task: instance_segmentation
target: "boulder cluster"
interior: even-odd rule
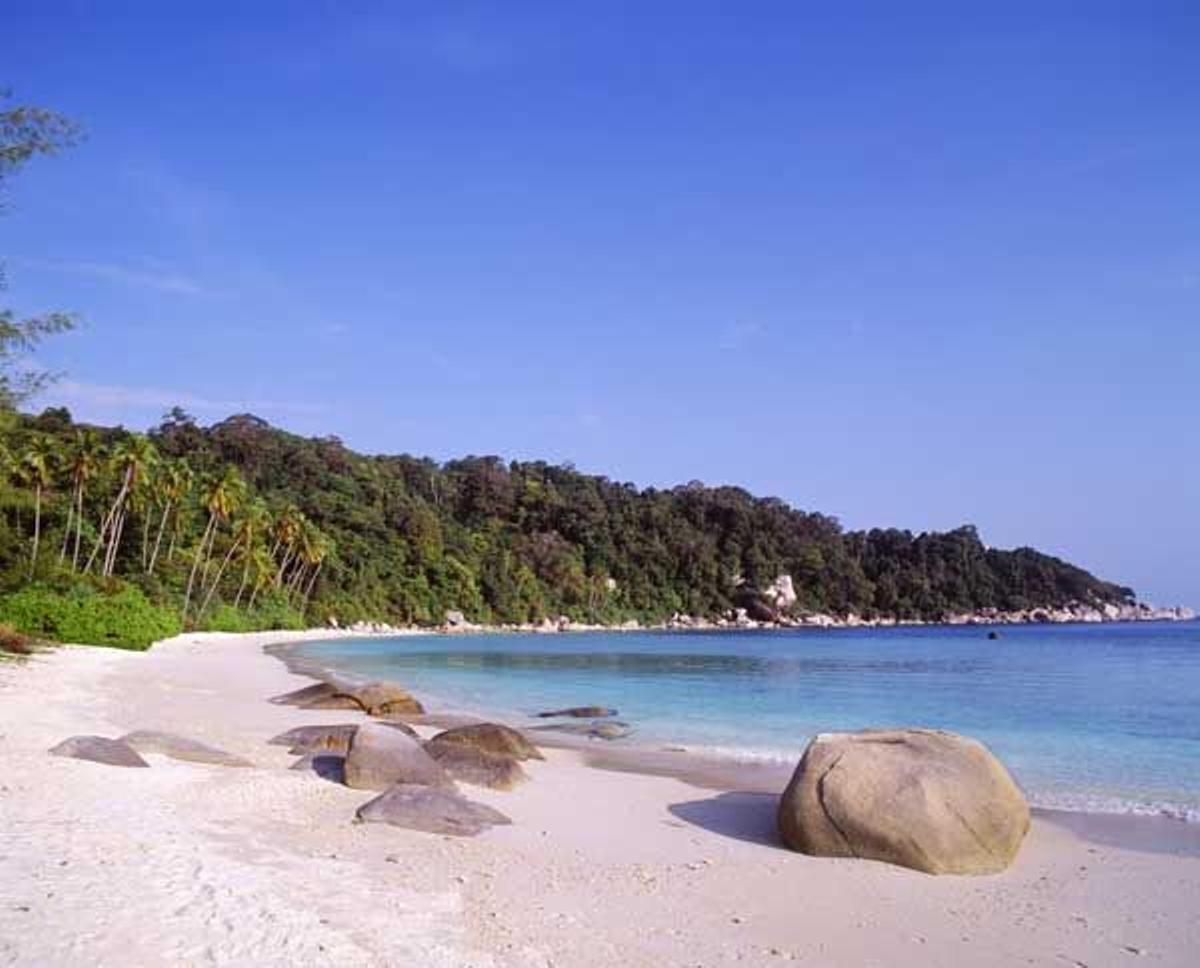
[[[447,729],[424,742],[409,725],[394,721],[297,727],[271,739],[272,744],[287,746],[299,759],[292,768],[312,771],[354,789],[378,791],[381,795],[360,806],[355,816],[361,822],[381,822],[422,831],[468,836],[510,820],[498,811],[463,797],[458,790],[458,783],[497,790],[510,790],[529,779],[520,762],[544,758],[538,749],[519,731],[496,723],[478,723]]]

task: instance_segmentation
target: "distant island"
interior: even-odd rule
[[[1006,551],[985,547],[973,526],[916,535],[902,530],[844,531],[834,518],[729,486],[711,487],[695,482],[668,489],[640,488],[559,465],[472,456],[442,464],[421,457],[359,455],[334,437],[302,438],[245,414],[205,427],[177,408],[147,434],[78,424],[58,407],[35,415],[11,413],[0,437],[7,469],[1,489],[0,620],[30,635],[138,646],[186,627],[234,631],[323,624],[380,628],[395,625],[594,627],[889,624],[915,622],[1095,621],[1191,617],[1185,609],[1154,610],[1137,602],[1134,591],[1029,547]]]

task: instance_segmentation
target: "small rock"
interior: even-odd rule
[[[128,744],[122,741],[91,735],[69,737],[49,750],[52,755],[85,760],[112,766],[146,768],[150,765]]]
[[[492,826],[512,823],[508,818],[491,807],[468,800],[446,790],[400,783],[359,808],[356,815],[362,822],[380,822],[415,830],[438,834],[458,836],[473,836]]]

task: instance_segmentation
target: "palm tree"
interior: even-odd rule
[[[30,561],[30,577],[35,571],[40,541],[42,499],[44,491],[49,487],[52,481],[52,467],[56,458],[49,439],[43,435],[34,436],[19,460],[18,472],[22,480],[34,493],[34,525]]]
[[[146,568],[146,573],[152,576],[158,559],[165,530],[169,519],[173,510],[178,520],[178,509],[191,490],[194,482],[194,476],[186,461],[181,459],[168,462],[156,480],[156,498],[162,510],[156,537]]]
[[[233,540],[224,557],[197,613],[197,620],[205,613],[219,585],[225,570],[239,548],[243,549],[243,556],[247,556],[252,545],[260,523],[269,519],[265,505],[259,500],[250,504],[239,518],[234,529]],[[246,579],[245,570],[243,576],[243,588]],[[239,589],[238,599],[243,591]]]
[[[67,464],[72,486],[72,493],[60,556],[60,564],[64,564],[71,535],[71,525],[74,518],[75,530],[72,557],[72,571],[77,570],[82,538],[83,504],[87,483],[98,473],[103,454],[99,439],[94,432],[77,430]]]
[[[275,540],[271,550],[272,558],[281,549],[285,552],[279,562],[275,577],[276,586],[282,585],[284,575],[294,555],[296,543],[305,519],[303,513],[293,504],[288,503],[280,512],[276,519],[274,530]]]
[[[105,546],[106,552],[101,574],[108,578],[113,573],[127,514],[127,503],[131,492],[142,483],[149,469],[157,461],[157,453],[151,441],[143,435],[132,434],[117,445],[112,456],[112,465],[121,483],[116,496],[102,523],[94,549],[83,571],[88,572],[101,547]]]
[[[234,468],[226,468],[224,475],[210,482],[204,501],[209,517],[193,562],[185,594],[183,613],[185,619],[189,607],[199,564],[203,560],[206,575],[218,524],[228,519],[240,504],[246,490],[245,482]]]
[[[316,533],[311,545],[311,553],[310,560],[313,568],[304,590],[300,611],[305,612],[312,592],[325,560],[334,547],[332,541],[320,532]]]
[[[249,580],[251,566],[255,556],[263,549],[255,543],[257,536],[267,534],[271,524],[271,516],[265,504],[260,500],[255,500],[244,512],[238,528],[239,535],[242,539],[242,575],[233,608],[239,608]]]

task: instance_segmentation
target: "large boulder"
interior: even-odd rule
[[[92,735],[80,735],[66,739],[48,750],[53,755],[85,760],[112,766],[145,768],[150,766],[133,748],[123,741]]]
[[[365,683],[345,686],[334,698],[348,697],[356,702],[364,711],[373,716],[406,715],[418,715],[424,712],[423,706],[407,691],[394,683],[375,681]]]
[[[810,855],[875,859],[930,873],[984,874],[1001,871],[1011,863],[1028,828],[1030,816],[1026,801],[1004,766],[978,741],[947,732],[922,729],[894,729],[818,735],[808,746],[779,804],[779,830],[787,846]]]
[[[424,712],[422,705],[409,693],[399,685],[381,681],[361,682],[335,679],[321,682],[272,698],[271,703],[298,706],[305,709],[346,709],[361,710],[373,716],[406,715],[418,715]]]
[[[540,751],[519,731],[510,727],[494,723],[478,723],[451,728],[436,735],[432,741],[442,744],[456,744],[517,760],[540,760],[544,759]]]
[[[445,769],[426,753],[419,741],[383,723],[367,723],[357,729],[351,739],[345,762],[345,781],[348,786],[359,789],[382,790],[396,784],[420,785],[450,789],[454,788],[453,782]]]
[[[180,760],[211,765],[246,768],[254,765],[246,759],[186,737],[164,732],[148,730],[138,730],[124,735],[121,740],[139,753],[149,753],[163,755]]]
[[[440,742],[435,738],[424,745],[426,752],[444,768],[454,780],[472,785],[493,789],[509,791],[519,784],[528,780],[528,775],[516,760],[508,756],[488,752],[471,746],[450,742]]]
[[[328,752],[344,755],[348,752],[351,738],[362,724],[356,723],[345,724],[311,725],[297,727],[276,736],[267,742],[272,745],[286,746],[295,755],[310,753]],[[388,721],[377,724],[383,727],[397,731],[416,739],[419,734],[404,722]]]
[[[425,786],[401,784],[390,788],[386,792],[360,807],[355,814],[358,820],[364,822],[379,822],[431,833],[464,836],[473,836],[492,826],[512,823],[507,817],[491,807],[465,799],[451,792]]]

